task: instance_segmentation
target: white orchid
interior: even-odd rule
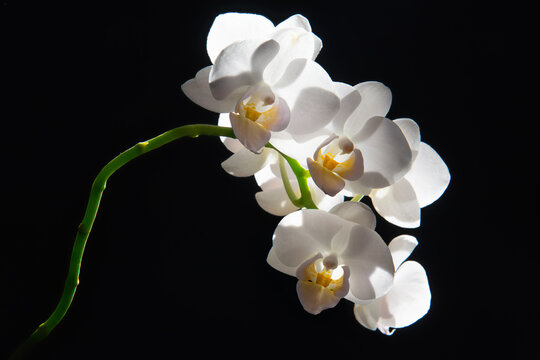
[[[275,27],[268,19],[258,15],[233,13],[218,16],[210,30],[207,42],[207,50],[213,65],[204,68],[197,73],[195,77],[182,85],[183,91],[192,101],[211,111],[228,114],[235,136],[246,149],[258,154],[275,132],[285,131],[297,136],[307,134],[324,127],[338,110],[340,101],[334,92],[332,81],[324,69],[313,60],[321,48],[321,40],[313,35],[307,19],[297,14]]]
[[[420,319],[430,310],[431,294],[426,273],[423,267],[415,261],[405,261],[418,243],[414,237],[407,235],[402,235],[393,239],[388,246],[392,255],[396,271],[394,277],[394,283],[391,289],[386,295],[367,304],[354,304],[354,314],[357,320],[365,327],[372,330],[378,329],[386,335],[391,335],[395,329],[408,326]]]
[[[300,301],[305,310],[313,314],[317,314],[326,309],[334,307],[342,297],[360,304],[368,303],[384,295],[390,290],[393,281],[394,267],[390,251],[380,236],[373,230],[375,226],[375,216],[366,205],[354,202],[344,202],[332,208],[329,212],[310,209],[296,211],[284,217],[275,230],[272,247],[267,258],[268,263],[277,270],[298,278],[297,293]]]
[[[404,118],[393,121],[402,130],[412,150],[412,166],[402,179],[388,187],[377,189],[356,189],[358,192],[369,196],[376,211],[388,221],[396,225],[407,228],[412,228],[420,226],[420,209],[434,202],[443,194],[450,182],[450,173],[445,163],[432,147],[421,141],[419,127],[413,120]]]
[[[403,133],[395,123],[385,117],[390,107],[392,98],[390,90],[382,83],[371,81],[361,83],[353,87],[343,83],[333,83],[340,98],[340,109],[329,124],[309,137],[299,137],[295,139],[287,134],[281,134],[273,140],[273,144],[285,150],[289,155],[303,160],[307,166],[314,181],[324,192],[332,196],[343,190],[345,194],[353,196],[366,188],[379,188],[386,187],[400,180],[411,167],[412,152]],[[291,140],[297,140],[300,144],[290,148]]]

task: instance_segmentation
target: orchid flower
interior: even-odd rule
[[[434,202],[443,194],[450,182],[450,173],[445,163],[433,148],[420,140],[420,131],[418,125],[411,119],[402,118],[393,121],[402,130],[412,150],[412,166],[402,179],[388,187],[377,189],[361,189],[357,188],[358,192],[369,196],[376,211],[389,222],[395,225],[406,228],[412,228],[420,226],[420,209]]]
[[[211,111],[228,114],[235,136],[246,149],[254,153],[260,153],[264,145],[270,141],[272,134],[286,130],[296,136],[308,134],[324,127],[338,110],[340,101],[334,91],[332,81],[324,69],[313,60],[322,46],[319,38],[312,34],[308,20],[297,14],[275,27],[264,17],[251,14],[225,14],[216,19],[208,35],[207,50],[213,65],[204,68],[197,73],[195,77],[182,85],[182,90],[192,101]]]
[[[373,230],[375,226],[375,216],[365,204],[354,202],[345,202],[335,206],[328,212],[321,210],[307,209],[294,212],[284,217],[276,228],[273,239],[273,245],[266,260],[272,267],[286,274],[297,277],[297,295],[304,309],[310,313],[317,314],[326,309],[334,307],[342,297],[359,304],[365,304],[385,295],[390,290],[393,281],[394,267],[390,251],[380,236]]]
[[[368,304],[354,304],[354,314],[359,323],[371,330],[379,329],[383,334],[390,335],[398,328],[406,327],[415,322],[426,314],[430,308],[431,296],[428,280],[424,268],[418,263],[414,261],[405,261],[418,243],[414,237],[407,235],[402,235],[393,239],[388,246],[390,250],[396,271],[394,275],[394,283],[390,291],[384,296]]]
[[[288,145],[295,139],[287,134],[276,136],[273,142],[274,145],[284,149],[290,155],[304,160],[314,181],[326,194],[333,196],[342,191],[347,195],[353,196],[366,188],[379,188],[386,187],[399,181],[411,167],[412,153],[408,143],[399,126],[385,117],[390,107],[392,98],[390,90],[382,83],[371,81],[361,83],[353,87],[343,83],[333,83],[340,98],[340,109],[329,124],[309,137],[297,137],[298,146],[292,147]]]

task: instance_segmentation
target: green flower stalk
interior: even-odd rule
[[[36,345],[46,338],[61,321],[69,309],[79,283],[79,276],[84,250],[95,219],[98,211],[102,195],[106,187],[107,180],[120,168],[136,158],[144,154],[161,147],[175,140],[185,137],[195,138],[201,135],[236,138],[232,128],[203,124],[194,124],[177,127],[151,139],[137,144],[120,154],[112,160],[99,172],[94,181],[91,188],[89,199],[83,219],[78,227],[72,253],[67,277],[61,297],[55,309],[45,322],[43,322],[17,350],[10,359],[21,359]],[[266,146],[279,152],[290,165],[300,184],[301,194],[300,198],[293,200],[296,206],[309,208],[317,208],[312,200],[307,182],[309,174],[297,161],[280,152],[268,143]]]

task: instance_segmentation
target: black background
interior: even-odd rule
[[[328,352],[334,356],[456,359],[497,354],[511,356],[523,354],[535,334],[538,315],[535,310],[532,245],[538,240],[529,230],[536,222],[538,193],[536,135],[537,113],[532,84],[538,80],[532,56],[537,41],[527,9],[517,2],[483,3],[412,1],[358,2],[269,2],[259,5],[252,1],[222,2],[46,2],[1,1],[2,50],[2,215],[0,233],[0,357],[5,358],[52,312],[61,294],[76,228],[81,220],[93,178],[109,160],[132,145],[186,123],[215,123],[218,116],[194,105],[180,92],[180,85],[209,63],[205,46],[206,35],[216,14],[232,11],[260,13],[277,24],[295,13],[305,14],[324,46],[317,60],[335,80],[353,84],[369,80],[383,81],[394,93],[389,118],[411,117],[420,125],[423,140],[434,147],[445,160],[453,179],[442,198],[422,211],[422,227],[410,230],[397,228],[379,218],[377,229],[387,241],[401,233],[416,235],[420,244],[411,256],[427,269],[433,298],[430,312],[421,320],[389,337],[365,329],[354,320],[351,303],[343,300],[338,306],[315,317],[302,310],[295,292],[295,279],[273,270],[265,261],[278,218],[260,210],[253,196],[258,189],[253,179],[228,176],[219,165],[229,154],[217,138],[183,139],[135,160],[111,176],[86,249],[77,293],[67,316],[47,340],[36,349],[31,359],[171,359],[215,354],[258,357],[268,354],[288,358],[301,354],[305,359]]]

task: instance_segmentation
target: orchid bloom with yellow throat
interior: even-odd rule
[[[335,206],[329,211],[307,209],[294,212],[284,217],[275,230],[272,247],[267,258],[268,263],[277,270],[298,278],[297,287],[297,295],[304,309],[310,313],[317,314],[326,309],[334,307],[343,297],[358,304],[365,304],[385,295],[391,288],[393,281],[394,267],[389,249],[379,235],[374,231],[375,223],[375,216],[365,204],[354,202],[345,202]]]
[[[305,135],[318,130],[325,126],[339,109],[339,99],[333,88],[333,83],[326,71],[314,61],[322,46],[320,39],[313,34],[307,19],[300,15],[295,15],[274,27],[270,21],[259,15],[230,13],[222,15],[216,19],[210,30],[207,42],[207,49],[213,65],[201,69],[195,77],[182,85],[182,90],[192,101],[209,110],[228,115],[236,137],[246,150],[255,153],[260,153],[273,134],[285,131],[295,135]]]

